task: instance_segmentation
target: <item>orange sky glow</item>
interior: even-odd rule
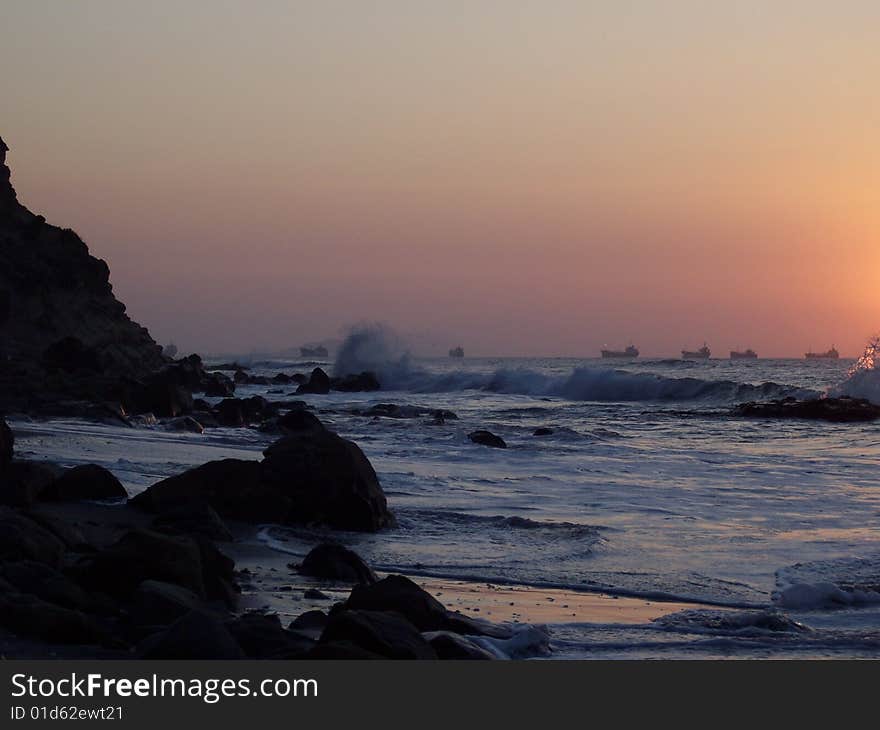
[[[717,354],[750,346],[767,356],[795,356],[832,345],[854,357],[880,326],[880,53],[880,4],[864,2],[529,2],[482,0],[475,2],[143,2],[95,0],[71,3],[9,0],[0,32],[0,132],[11,148],[8,160],[21,201],[56,224],[73,227],[110,266],[116,292],[157,339],[188,350],[228,352],[283,348],[335,336],[362,319],[388,322],[427,355],[461,343],[469,354],[595,356],[601,346],[636,342],[646,355],[673,355],[707,341]]]

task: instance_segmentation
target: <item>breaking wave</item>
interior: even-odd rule
[[[880,405],[880,336],[875,336],[867,345],[865,351],[849,372],[847,378],[839,385],[829,390],[829,395],[837,397],[844,396],[867,399],[873,403]]]
[[[386,325],[376,323],[356,325],[350,331],[337,354],[333,375],[342,376],[369,371],[376,375],[384,389],[424,393],[441,393],[474,390],[501,394],[560,398],[577,401],[622,402],[655,401],[689,401],[698,400],[728,403],[789,397],[814,398],[822,395],[817,391],[769,382],[758,385],[740,383],[726,380],[707,380],[691,377],[672,378],[649,373],[636,373],[610,368],[579,367],[566,375],[552,375],[528,369],[500,369],[490,372],[459,370],[442,373],[431,372],[415,364],[402,340]]]
[[[771,597],[775,604],[785,609],[813,609],[842,607],[880,603],[880,556],[832,559],[798,564],[777,571],[776,582],[778,587]]]

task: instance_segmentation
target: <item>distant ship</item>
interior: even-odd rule
[[[808,352],[804,355],[806,359],[839,359],[839,353],[834,346],[829,350],[822,353]]]
[[[705,343],[698,351],[692,351],[682,350],[682,358],[687,360],[690,359],[709,359],[711,355],[711,351]]]
[[[464,352],[463,347],[459,346],[449,350],[449,357],[454,358],[464,358]]]
[[[730,351],[730,359],[756,359],[758,356],[756,352],[750,348],[745,351]]]
[[[615,358],[636,358],[640,355],[638,348],[632,345],[628,345],[624,351],[609,350],[605,349],[601,350],[601,356],[606,359]]]
[[[329,353],[326,347],[320,345],[313,347],[306,346],[300,347],[300,351],[301,357],[322,358],[328,358]]]

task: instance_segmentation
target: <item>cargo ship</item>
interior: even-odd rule
[[[628,358],[636,358],[640,355],[638,348],[632,345],[628,345],[623,351],[609,350],[605,349],[601,350],[601,357],[605,359]]]
[[[839,359],[839,353],[833,345],[830,350],[820,353],[812,352],[808,352],[804,355],[806,359]]]
[[[744,351],[730,351],[730,359],[755,359],[758,357],[756,352],[750,348]]]
[[[449,357],[454,358],[464,358],[464,352],[463,347],[459,346],[449,350]]]
[[[711,355],[711,352],[708,346],[705,344],[699,349],[695,351],[682,350],[682,359],[688,360],[693,359],[709,359]]]

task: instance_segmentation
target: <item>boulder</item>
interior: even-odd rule
[[[233,537],[228,528],[214,509],[206,502],[193,501],[195,502],[181,504],[165,511],[155,518],[152,526],[159,531],[178,534],[199,535],[213,540],[224,541],[231,541]]]
[[[171,536],[143,529],[135,529],[127,532],[114,544],[90,556],[85,557],[71,571],[82,585],[88,589],[102,591],[119,598],[129,599],[143,581],[152,579],[170,583],[186,588],[201,598],[207,597],[200,550],[195,540],[185,537]]]
[[[225,398],[214,407],[213,412],[220,425],[234,427],[246,425],[264,420],[275,413],[275,407],[264,398],[260,396],[253,396],[245,399],[235,398]]]
[[[138,658],[143,659],[198,660],[231,660],[244,658],[244,652],[223,622],[216,616],[210,613],[198,610],[193,610],[178,619],[166,629],[145,639],[138,647]]]
[[[359,648],[388,659],[438,659],[437,654],[412,623],[398,613],[387,611],[355,610],[344,610],[331,616],[321,636],[320,643],[349,642]]]
[[[325,371],[318,367],[315,367],[308,381],[301,384],[296,391],[297,394],[326,394],[330,392],[331,386],[331,382],[329,377]]]
[[[284,437],[266,449],[262,469],[262,481],[291,500],[291,507],[285,520],[290,523],[321,523],[334,528],[361,531],[374,531],[394,524],[394,519],[387,507],[386,499],[372,465],[357,445],[329,431],[312,429]]]
[[[448,631],[440,631],[436,632],[427,632],[422,635],[435,651],[440,659],[449,660],[493,660],[497,657],[465,636]]]
[[[299,568],[299,572],[304,575],[341,581],[353,584],[371,584],[377,582],[377,577],[370,567],[362,560],[358,554],[341,545],[333,543],[323,543],[312,549],[305,558]]]
[[[289,434],[310,430],[325,430],[325,427],[318,417],[303,408],[294,408],[278,419],[277,424],[282,433]]]
[[[167,423],[166,427],[170,431],[194,433],[200,434],[204,433],[204,426],[194,418],[190,416],[184,416],[179,418],[174,419]]]
[[[288,630],[298,632],[296,633],[308,636],[317,640],[320,636],[326,626],[329,619],[328,615],[324,612],[320,610],[310,610],[305,612],[293,620],[288,626]]]
[[[317,643],[307,654],[304,658],[310,660],[328,660],[335,661],[344,660],[348,661],[355,660],[380,660],[388,658],[379,654],[360,647],[350,641],[330,641]]]
[[[4,562],[0,567],[0,576],[21,593],[31,594],[45,601],[74,610],[87,611],[93,609],[93,601],[90,595],[80,586],[62,573],[46,564],[30,560]]]
[[[277,614],[267,614],[252,610],[227,623],[228,629],[248,657],[256,659],[296,659],[303,658],[307,652],[313,648],[315,640],[297,632],[288,631],[283,628]]]
[[[0,476],[12,461],[13,456],[14,436],[12,431],[4,419],[0,417]]]
[[[207,503],[224,518],[257,523],[305,524],[318,523],[341,529],[373,531],[395,524],[393,516],[388,510],[386,499],[373,469],[363,452],[354,444],[325,429],[312,428],[293,433],[275,442],[264,453],[266,458],[261,463],[230,459],[208,463],[157,483],[130,501],[134,505],[156,513],[195,501]]]
[[[477,430],[468,434],[468,438],[473,442],[482,445],[495,448],[507,448],[506,442],[500,437],[486,430]]]
[[[12,560],[31,560],[57,567],[65,550],[65,544],[44,527],[16,510],[6,507],[0,507],[0,562]]]
[[[193,610],[203,610],[202,600],[194,592],[182,586],[157,580],[145,580],[138,585],[131,599],[130,614],[133,621],[140,626],[169,625]]]
[[[190,412],[194,406],[191,391],[178,384],[174,378],[165,373],[159,373],[147,382],[130,386],[127,398],[122,398],[127,405],[129,410],[136,413],[150,413],[163,418],[176,418]]]
[[[331,389],[344,392],[371,392],[381,390],[381,385],[374,373],[366,371],[358,374],[350,374],[340,377],[331,379]]]
[[[41,499],[44,493],[51,484],[62,475],[63,469],[57,465],[47,462],[24,461],[14,460],[5,469],[0,478],[0,503],[13,506],[26,507]]]
[[[279,491],[264,484],[262,480],[262,467],[260,462],[232,459],[211,462],[158,482],[131,500],[132,505],[157,513],[164,513],[171,509],[195,503],[208,504],[223,518],[255,523],[284,521],[290,510],[291,500]]]
[[[421,631],[435,631],[449,628],[448,613],[445,607],[432,596],[408,578],[398,575],[391,575],[371,585],[358,585],[353,588],[345,604],[346,609],[372,611],[393,611],[402,615]]]
[[[46,487],[40,495],[40,499],[46,501],[110,500],[115,499],[127,499],[128,495],[125,489],[120,482],[110,471],[98,465],[87,464],[74,467],[65,471],[61,476]]]
[[[790,397],[784,399],[767,402],[753,402],[741,404],[735,407],[733,415],[761,418],[779,418],[819,420],[839,423],[856,422],[868,422],[880,419],[880,406],[867,400],[845,397],[831,397],[803,400]]]
[[[233,395],[235,391],[235,382],[227,376],[221,373],[212,373],[207,374],[195,392],[202,392],[209,397],[229,397]]]
[[[538,437],[551,435],[555,432],[553,428],[545,427],[540,427],[533,430],[533,435]]]
[[[92,618],[80,611],[57,605],[30,594],[0,591],[0,625],[18,635],[32,637],[46,642],[70,644],[101,644],[110,643],[107,632]]]

